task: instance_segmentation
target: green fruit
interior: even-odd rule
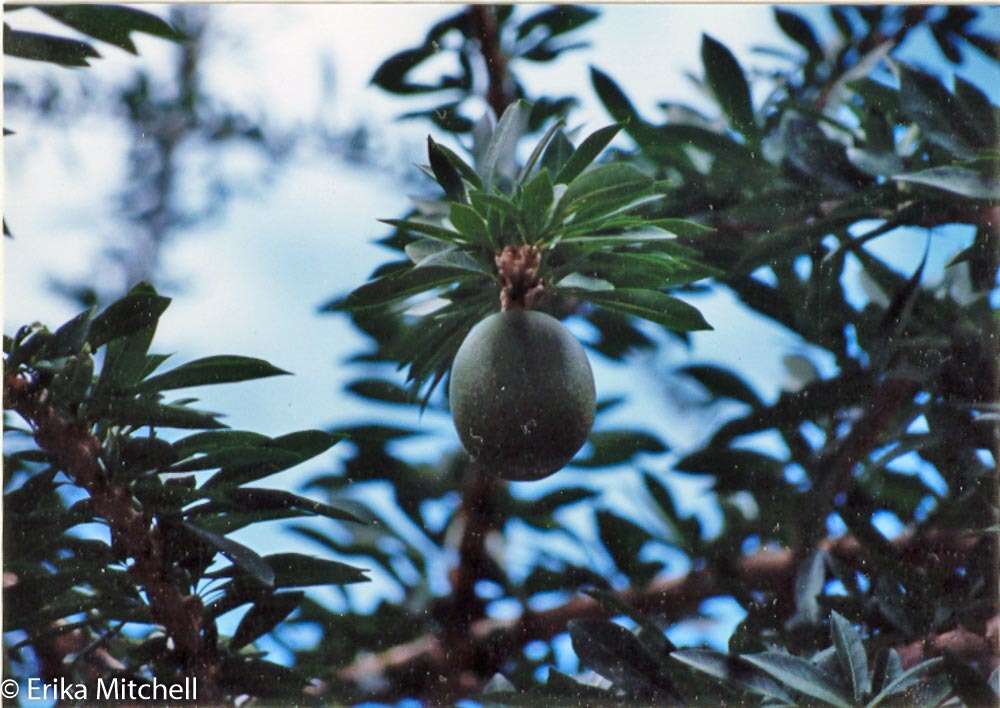
[[[565,466],[585,442],[593,424],[595,412],[595,385],[589,362],[582,346],[558,320],[542,312],[513,309],[487,317],[471,330],[457,352],[451,372],[449,398],[456,430],[467,452],[489,472],[505,479],[518,481],[537,480],[552,474]]]

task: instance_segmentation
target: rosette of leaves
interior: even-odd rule
[[[584,305],[617,314],[640,317],[679,332],[711,328],[696,308],[664,291],[713,275],[716,271],[698,261],[692,249],[676,244],[677,233],[693,238],[710,230],[692,221],[645,216],[646,206],[662,198],[662,185],[631,164],[611,161],[593,164],[619,131],[618,124],[601,128],[574,146],[560,122],[550,127],[521,166],[514,157],[531,109],[525,102],[515,102],[495,125],[489,113],[476,126],[472,165],[446,146],[428,138],[429,175],[443,188],[444,199],[423,203],[409,218],[384,220],[398,231],[386,244],[402,249],[408,258],[381,266],[370,281],[326,308],[356,312],[378,310],[383,317],[396,313],[419,318],[419,326],[411,327],[392,347],[397,360],[408,367],[412,392],[423,390],[424,403],[449,367],[455,352],[471,326],[499,308],[504,298],[528,299],[526,305],[564,316]]]
[[[307,680],[291,670],[243,650],[306,602],[302,587],[367,582],[364,569],[299,553],[260,554],[228,536],[256,522],[314,515],[352,524],[366,523],[370,516],[349,502],[335,499],[325,503],[259,484],[263,479],[324,453],[344,436],[313,429],[275,437],[227,428],[214,413],[194,407],[195,399],[173,392],[191,387],[239,382],[288,374],[263,360],[238,356],[210,356],[160,371],[168,356],[148,352],[159,320],[171,300],[142,284],[99,313],[90,308],[53,331],[37,323],[4,337],[4,630],[12,661],[28,660],[21,650],[29,647],[35,657],[54,657],[70,681],[92,680],[94,670],[143,681],[188,675],[199,678],[199,697],[214,701],[229,693],[268,696],[297,695]],[[215,622],[223,613],[250,605],[232,636],[219,638]],[[121,631],[125,625],[149,631]],[[230,563],[215,567],[219,555]],[[15,412],[27,427],[15,425]]]

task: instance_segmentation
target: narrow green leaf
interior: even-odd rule
[[[186,521],[181,521],[182,526],[192,534],[214,548],[225,557],[242,570],[251,578],[260,584],[269,588],[274,587],[275,574],[271,567],[254,551],[230,539],[200,528]]]
[[[152,287],[143,283],[135,287],[123,298],[110,305],[92,321],[87,341],[94,350],[115,338],[126,336],[144,328],[155,324],[171,302],[170,298],[158,295]]]
[[[830,617],[833,640],[841,670],[844,675],[850,678],[855,703],[860,703],[865,696],[871,691],[871,685],[865,648],[860,636],[851,623],[834,610]]]
[[[78,67],[89,66],[89,59],[101,56],[89,43],[45,34],[13,30],[4,22],[3,46],[5,54],[17,58],[48,62],[69,67]]]
[[[765,673],[743,662],[740,657],[732,657],[712,650],[702,649],[683,649],[671,653],[671,658],[727,683],[731,682],[761,696],[779,701],[785,704],[794,704],[794,699],[782,686]]]
[[[47,15],[68,26],[94,38],[117,46],[133,54],[138,53],[130,36],[131,32],[139,32],[174,41],[184,40],[184,36],[165,21],[153,14],[133,8],[114,5],[42,5],[38,8]]]
[[[442,268],[428,267],[410,269],[397,274],[385,276],[369,282],[356,289],[337,305],[336,309],[347,310],[364,309],[389,304],[423,292],[459,282],[468,276],[453,268]]]
[[[707,34],[702,35],[701,55],[707,83],[722,111],[728,118],[732,127],[749,138],[757,138],[758,130],[755,120],[749,88],[743,70],[729,49],[724,45]]]
[[[991,200],[1000,200],[1000,180],[996,172],[988,172],[954,165],[934,167],[912,173],[894,175],[893,180],[924,185],[974,199]]]
[[[623,627],[606,620],[572,620],[568,626],[573,648],[581,662],[635,697],[669,696],[674,690],[667,677],[661,676],[657,664],[634,635]]]
[[[574,147],[562,130],[558,130],[555,135],[546,148],[541,158],[539,169],[543,168],[548,169],[551,174],[558,174],[571,157],[574,151]]]
[[[78,354],[87,338],[91,323],[94,308],[90,307],[76,316],[58,328],[47,343],[44,350],[46,358],[56,358]]]
[[[417,264],[415,268],[428,268],[437,267],[468,271],[492,277],[492,272],[482,263],[466,251],[455,248],[448,248],[426,257]]]
[[[968,123],[965,112],[961,110],[957,100],[941,83],[935,76],[905,65],[899,65],[900,87],[900,104],[903,111],[918,126],[927,138],[962,159],[973,159],[977,156],[974,147],[976,136],[974,128]]]
[[[811,60],[816,61],[823,59],[823,51],[812,27],[808,22],[798,15],[776,7],[774,11],[776,21],[780,28],[787,36],[806,50]]]
[[[235,651],[248,644],[270,631],[287,617],[298,607],[305,595],[303,591],[295,591],[268,595],[254,603],[250,610],[244,615],[229,642],[228,647],[230,651]]]
[[[640,453],[647,453],[656,454],[666,452],[668,448],[660,439],[648,433],[632,430],[610,430],[593,432],[588,439],[591,449],[590,454],[585,457],[574,459],[572,465],[578,467],[601,467],[619,464],[629,461],[636,455]]]
[[[381,222],[395,227],[405,231],[410,231],[420,234],[429,238],[450,243],[463,243],[467,241],[460,233],[442,226],[418,219],[380,219]]]
[[[711,365],[692,365],[678,369],[678,373],[690,376],[696,380],[716,397],[727,398],[742,402],[754,407],[763,405],[763,402],[753,389],[741,378],[732,371]]]
[[[437,50],[433,44],[428,44],[417,48],[403,50],[386,59],[377,69],[371,80],[372,83],[387,91],[398,94],[407,94],[420,93],[436,90],[434,86],[414,83],[407,80],[406,75],[419,64],[435,54]]]
[[[198,359],[182,365],[172,370],[145,380],[138,384],[137,391],[144,393],[207,385],[212,385],[250,380],[282,375],[289,375],[289,372],[280,369],[261,359],[229,355],[222,355]]]
[[[274,588],[304,587],[320,585],[342,585],[370,581],[365,570],[336,561],[317,558],[313,556],[296,553],[281,553],[268,555],[263,559],[274,572]],[[233,566],[206,574],[206,577],[232,577],[237,573]]]
[[[765,652],[760,654],[746,655],[741,658],[798,692],[825,702],[838,708],[851,708],[852,704],[849,698],[845,696],[834,678],[805,659],[780,652]]]
[[[233,430],[220,430],[192,434],[173,443],[173,447],[180,460],[199,453],[211,453],[223,449],[235,447],[263,446],[272,440],[264,435],[253,432]]]
[[[518,100],[505,110],[491,136],[488,144],[485,149],[480,170],[485,188],[492,187],[496,182],[497,173],[513,166],[515,150],[527,124],[530,111],[529,105],[524,100]]]
[[[282,509],[294,509],[307,511],[313,514],[336,520],[362,524],[370,523],[372,517],[359,505],[343,501],[336,504],[323,503],[282,490],[251,487],[242,487],[230,490],[225,494],[224,499],[239,510],[248,511]]]
[[[486,223],[477,211],[470,206],[464,204],[452,203],[448,218],[458,231],[471,243],[488,246],[492,246],[492,239]]]
[[[643,318],[677,331],[710,330],[711,327],[696,308],[680,300],[657,291],[626,288],[607,292],[570,290],[569,294],[574,294],[601,307],[618,312]]]
[[[653,180],[635,167],[627,163],[618,162],[598,166],[581,174],[570,183],[560,201],[560,211],[564,211],[575,202],[586,199],[591,199],[605,193],[609,190],[622,187],[639,189],[652,186]]]
[[[621,129],[620,124],[612,124],[596,131],[587,137],[573,153],[554,179],[556,184],[569,184],[589,166],[611,142]]]
[[[904,691],[918,681],[920,676],[933,668],[937,667],[943,663],[944,659],[940,657],[934,657],[909,668],[896,676],[884,686],[876,696],[867,704],[866,708],[875,708],[888,698]]]
[[[437,152],[445,156],[458,171],[461,177],[478,189],[482,189],[482,183],[481,179],[473,167],[468,164],[465,160],[449,148],[440,143],[435,143],[435,147]]]
[[[220,414],[206,411],[202,411],[179,405],[162,404],[149,398],[123,399],[108,400],[103,406],[96,406],[95,415],[99,415],[108,423],[140,427],[149,426],[156,427],[217,429],[227,427],[216,419]]]
[[[518,182],[523,183],[535,173],[538,162],[546,151],[550,143],[557,133],[560,133],[565,124],[561,119],[551,125],[546,131],[541,140],[537,143],[521,171]]]
[[[521,200],[521,215],[525,230],[527,240],[533,242],[541,238],[547,226],[554,199],[553,185],[547,169],[542,169],[524,185]]]
[[[457,202],[463,202],[465,198],[465,189],[461,174],[458,169],[434,141],[432,137],[427,136],[429,162],[437,181],[443,189],[448,199]]]

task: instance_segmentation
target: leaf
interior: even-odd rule
[[[572,646],[582,664],[594,670],[620,688],[637,697],[649,697],[672,694],[672,686],[666,676],[660,676],[659,667],[636,637],[626,629],[610,621],[598,620],[572,620],[568,625]]]
[[[944,663],[944,659],[940,657],[934,657],[909,668],[890,680],[871,701],[867,704],[866,708],[875,708],[891,696],[904,691],[918,681],[921,674]]]
[[[432,137],[428,136],[427,141],[430,166],[438,182],[444,190],[447,197],[450,201],[461,202],[465,200],[465,189],[461,174],[449,158],[434,141]]]
[[[471,243],[493,247],[493,241],[484,219],[477,211],[470,206],[464,204],[452,203],[448,218],[458,231]]]
[[[988,97],[975,85],[956,74],[954,78],[955,84],[955,93],[959,102],[966,113],[971,126],[976,132],[979,139],[977,144],[986,148],[997,145],[998,124],[1000,118]]]
[[[843,675],[850,678],[855,703],[859,703],[871,690],[871,685],[865,648],[860,636],[852,624],[837,612],[833,611],[830,616],[832,637]]]
[[[572,5],[562,5],[541,10],[523,20],[517,27],[517,39],[525,39],[535,28],[543,27],[548,30],[549,38],[573,31],[595,19],[598,15],[597,11],[585,7]]]
[[[171,302],[170,298],[160,296],[149,284],[141,283],[133,288],[125,297],[110,305],[92,321],[87,341],[94,350],[116,338],[123,337],[155,324]]]
[[[449,148],[440,143],[434,143],[436,152],[444,156],[460,174],[462,178],[471,183],[476,189],[482,189],[482,182],[479,176],[471,166],[457,154]]]
[[[588,136],[572,154],[556,175],[555,184],[569,184],[589,166],[611,142],[621,129],[621,125],[613,124],[596,131]]]
[[[133,54],[137,54],[136,48],[130,37],[131,32],[139,32],[174,41],[180,41],[186,38],[165,21],[153,14],[133,8],[115,5],[68,5],[52,6],[40,5],[38,9],[60,22],[84,34],[119,47]]]
[[[333,434],[319,430],[305,430],[270,439],[261,449],[238,450],[224,449],[205,455],[214,466],[222,467],[218,473],[204,483],[203,489],[238,486],[266,477],[282,470],[291,468],[325,452],[343,438],[341,434]],[[200,461],[205,464],[205,457]]]
[[[547,169],[542,169],[524,185],[521,200],[521,212],[527,240],[533,243],[541,238],[548,223],[549,215],[554,200],[553,185]]]
[[[88,308],[58,328],[47,343],[44,350],[47,358],[56,358],[78,354],[85,343],[93,314],[93,308]]]
[[[341,502],[344,508],[320,502],[283,490],[252,487],[242,487],[240,488],[227,490],[217,500],[222,506],[239,511],[254,511],[284,509],[302,510],[317,515],[336,520],[362,524],[370,524],[371,516],[358,504]],[[212,508],[218,508],[219,503],[212,503]]]
[[[678,372],[692,377],[715,397],[726,398],[742,402],[754,407],[761,406],[763,402],[753,389],[740,377],[730,370],[711,365],[692,365],[678,369]]]
[[[405,231],[411,231],[433,239],[453,244],[466,242],[466,239],[459,233],[450,229],[426,221],[415,219],[404,220],[402,219],[380,219],[381,222],[395,227]]]
[[[556,282],[556,288],[567,289],[577,289],[591,291],[605,291],[614,290],[614,286],[609,281],[597,278],[588,277],[577,272],[573,272]]]
[[[918,126],[927,138],[962,159],[973,159],[977,156],[974,148],[975,130],[966,122],[964,111],[960,110],[958,102],[934,75],[903,65],[899,65],[900,87],[900,104],[903,111]]]
[[[335,309],[346,310],[362,310],[392,303],[422,292],[458,282],[467,277],[453,268],[428,267],[410,269],[397,274],[388,275],[369,282],[356,289],[337,305]]]
[[[677,331],[710,330],[712,329],[697,309],[678,299],[653,290],[624,288],[611,291],[591,291],[573,290],[563,291],[569,294],[574,294],[598,306],[617,312],[643,318]]]
[[[17,58],[48,62],[69,67],[78,67],[89,66],[89,58],[100,58],[100,54],[88,43],[45,34],[13,30],[4,22],[3,46],[5,54]]]
[[[261,359],[229,355],[221,355],[202,358],[184,364],[172,370],[140,382],[136,387],[139,392],[145,393],[206,385],[213,385],[258,379],[281,375],[291,375],[286,371],[280,369]]]
[[[295,553],[268,554],[265,559],[275,572],[275,587],[303,587],[321,585],[339,585],[352,584],[371,581],[366,574],[367,570],[336,561]]]
[[[230,539],[200,528],[183,520],[180,524],[189,532],[215,549],[259,584],[269,588],[274,587],[275,574],[271,567],[254,551]]]
[[[371,80],[372,83],[387,91],[398,94],[408,94],[428,92],[436,89],[436,87],[409,82],[406,78],[407,73],[421,63],[436,53],[436,49],[432,43],[420,47],[401,51],[386,59],[377,69]]]
[[[749,88],[743,70],[729,49],[724,45],[707,34],[702,35],[701,55],[707,83],[722,111],[728,118],[732,127],[749,138],[756,139],[758,131],[755,121]]]
[[[635,585],[642,586],[651,580],[659,570],[660,563],[640,561],[641,548],[653,537],[644,528],[612,512],[603,509],[596,512],[596,518],[599,536],[615,564]]]
[[[428,256],[415,266],[419,268],[440,267],[473,272],[491,277],[491,271],[478,260],[466,251],[455,248],[448,248]]]
[[[179,459],[184,459],[198,453],[212,453],[226,448],[256,446],[263,446],[272,440],[264,435],[253,432],[233,430],[219,430],[192,434],[173,443],[173,447]]]
[[[828,553],[823,549],[815,549],[802,561],[797,571],[794,587],[796,611],[794,616],[788,620],[787,627],[812,626],[818,624],[820,617],[819,597],[825,584]]]
[[[296,591],[269,595],[255,602],[248,612],[244,615],[229,642],[228,647],[230,651],[235,651],[270,631],[287,617],[298,607],[305,595],[303,591]]]
[[[518,100],[505,110],[490,138],[484,150],[482,162],[479,171],[482,176],[484,185],[487,189],[493,186],[498,172],[502,174],[513,165],[516,147],[526,127],[530,111],[529,105],[524,100]]]
[[[563,131],[558,130],[546,148],[541,158],[539,165],[539,169],[548,169],[551,174],[558,174],[571,157],[574,151],[574,147],[568,139]]]
[[[564,212],[571,206],[583,200],[593,200],[607,194],[617,197],[622,188],[630,191],[652,187],[653,180],[635,167],[627,163],[611,163],[598,166],[581,174],[570,183],[559,203],[560,212]]]
[[[352,382],[347,386],[347,390],[360,397],[385,403],[407,405],[414,403],[412,396],[405,388],[387,380],[375,378],[364,378]]]
[[[732,657],[712,650],[702,649],[684,649],[670,653],[672,658],[702,672],[728,683],[733,683],[756,694],[788,704],[793,704],[794,700],[783,688],[768,675],[743,662],[740,657]]]
[[[787,36],[806,50],[811,61],[820,61],[823,57],[823,51],[810,24],[798,15],[776,7],[774,11],[776,21],[780,28]]]
[[[186,406],[162,404],[149,398],[125,399],[111,399],[100,406],[95,406],[94,415],[100,415],[106,423],[139,427],[197,428],[212,429],[227,427],[216,419],[220,414],[190,408]]]
[[[998,702],[998,696],[986,678],[968,663],[951,652],[946,650],[943,657],[944,661],[944,670],[951,684],[951,688],[961,701],[967,706],[996,706]]]
[[[780,652],[764,652],[764,653],[742,656],[743,660],[764,671],[791,688],[803,694],[825,702],[838,708],[851,708],[852,705],[849,698],[845,696],[834,678],[805,659]]]
[[[637,454],[643,452],[656,454],[665,452],[669,449],[656,437],[648,433],[630,430],[593,432],[588,439],[591,449],[590,453],[587,457],[574,459],[571,464],[577,467],[604,467],[623,463],[629,460]]]
[[[924,185],[973,199],[1000,200],[1000,179],[995,172],[991,173],[960,166],[955,165],[934,167],[912,173],[894,175],[893,180]]]

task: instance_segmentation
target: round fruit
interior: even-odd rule
[[[557,319],[537,311],[513,309],[489,316],[471,330],[457,352],[451,372],[449,396],[455,426],[465,450],[488,471],[504,479],[520,481],[541,479],[561,469],[584,444],[592,426],[595,412],[595,385],[588,359],[580,343]]]

